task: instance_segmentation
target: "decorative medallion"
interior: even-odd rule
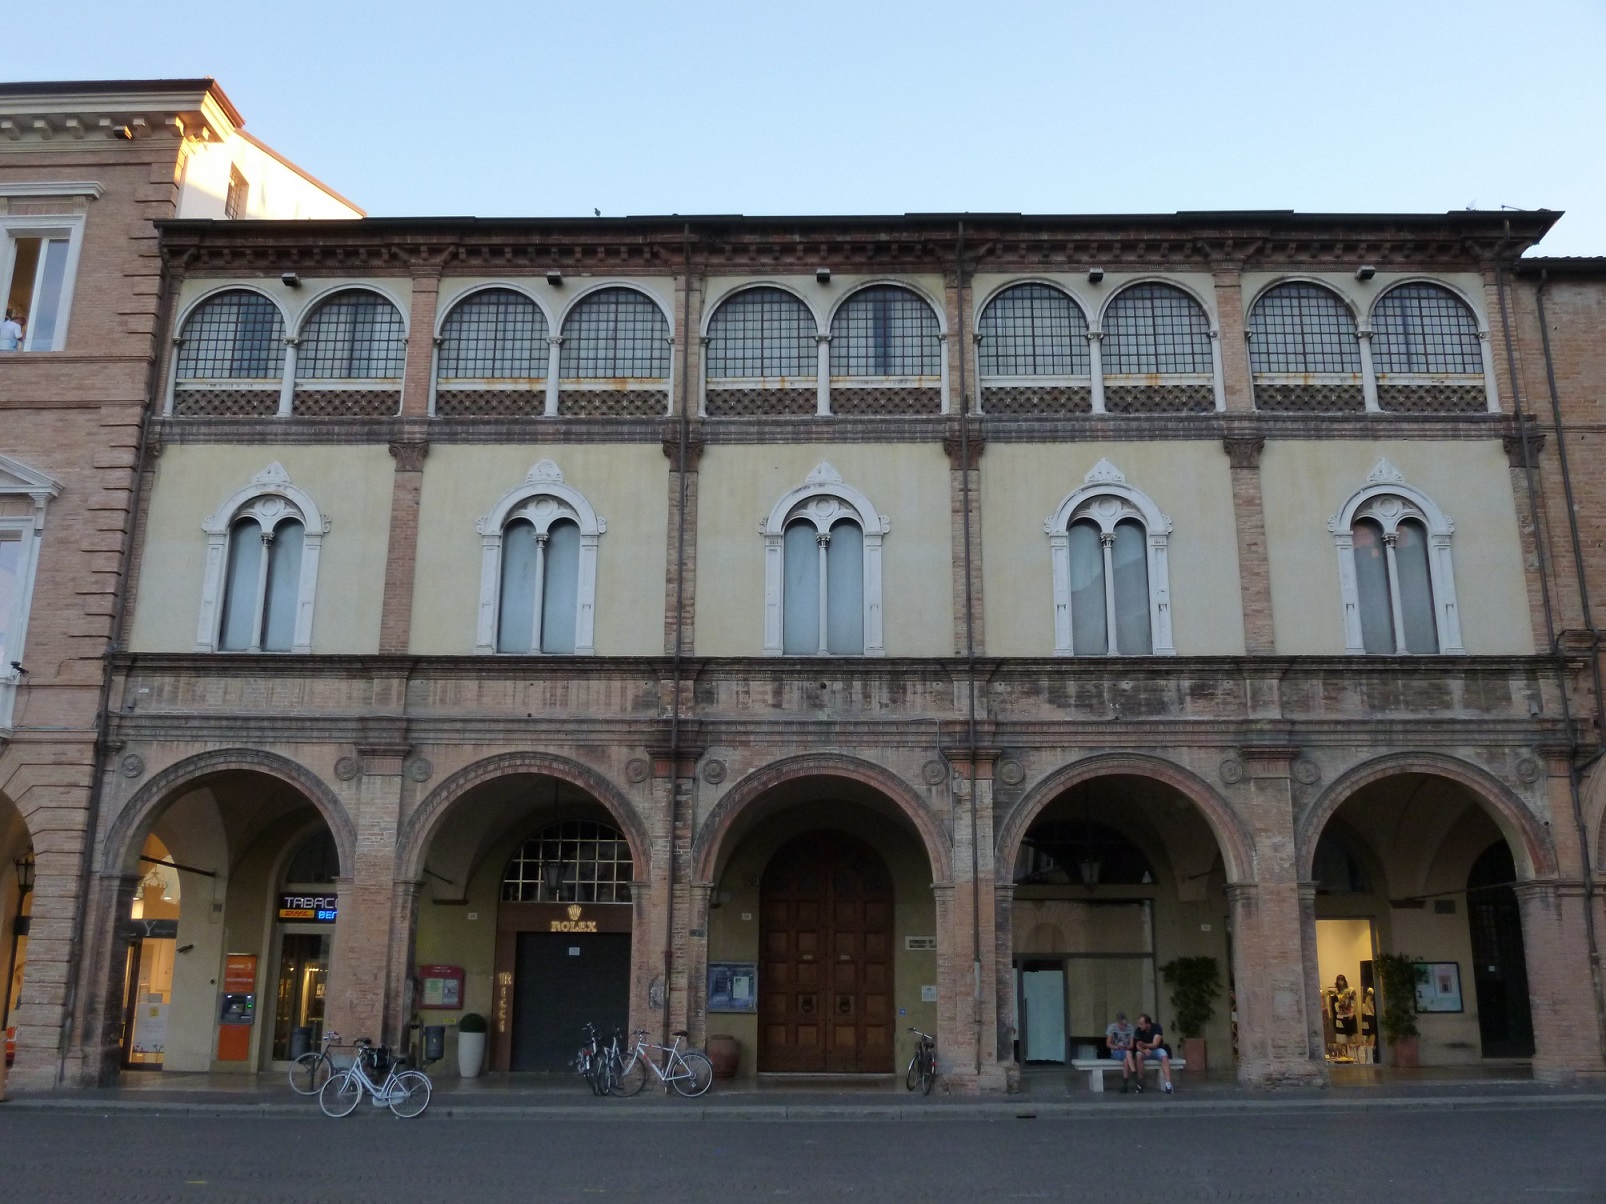
[[[948,769],[946,763],[940,759],[933,759],[925,762],[922,768],[922,778],[927,785],[934,786],[942,784],[948,778]]]
[[[145,759],[138,753],[129,753],[120,759],[120,769],[124,776],[131,778],[138,778],[144,773],[146,766]]]
[[[997,779],[1006,785],[1011,787],[1020,785],[1025,779],[1025,768],[1019,760],[1012,758],[1006,758],[998,762],[995,772]]]
[[[1320,766],[1312,759],[1305,757],[1297,758],[1292,767],[1292,775],[1296,781],[1307,786],[1315,785],[1322,777]]]
[[[711,784],[718,784],[724,781],[727,775],[727,764],[722,760],[716,758],[707,760],[702,769],[702,776],[705,781]]]
[[[413,758],[407,765],[406,772],[408,777],[415,782],[421,783],[427,781],[433,774],[433,766],[431,761],[423,757]]]
[[[1515,762],[1515,773],[1518,779],[1525,784],[1532,784],[1539,780],[1543,771],[1541,763],[1536,757],[1529,755],[1523,755]]]
[[[639,784],[647,780],[651,773],[651,765],[645,758],[633,758],[626,764],[626,777],[632,783]]]
[[[1236,784],[1243,780],[1245,772],[1243,763],[1235,757],[1228,757],[1221,761],[1218,770],[1219,775],[1222,781],[1227,784]]]
[[[334,774],[339,781],[350,781],[357,777],[360,771],[360,765],[356,757],[344,756],[336,760],[334,767]]]

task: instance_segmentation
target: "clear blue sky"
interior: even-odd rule
[[[376,215],[440,214],[899,213],[911,211],[1166,212],[1182,209],[1292,208],[1304,211],[1440,211],[1471,206],[1566,209],[1568,215],[1543,246],[1551,254],[1606,254],[1606,3],[1601,0],[1407,0],[1082,3],[812,0],[808,3],[615,0],[436,0],[284,0],[277,4],[79,2],[71,5],[9,4],[0,27],[0,76],[10,79],[217,76],[252,131]]]

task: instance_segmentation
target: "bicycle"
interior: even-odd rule
[[[607,1097],[612,1087],[612,1067],[601,1046],[600,1039],[594,1025],[588,1023],[582,1027],[587,1036],[576,1056],[574,1063],[576,1069],[587,1082],[594,1094]]]
[[[324,1084],[336,1072],[329,1052],[330,1046],[339,1043],[339,1034],[331,1031],[324,1034],[319,1050],[307,1052],[295,1059],[288,1073],[291,1088],[298,1094],[308,1096],[317,1095]]]
[[[358,1054],[350,1067],[328,1079],[319,1091],[319,1103],[323,1112],[333,1118],[346,1117],[357,1108],[365,1092],[372,1096],[374,1106],[388,1106],[396,1117],[411,1118],[420,1115],[428,1106],[432,1091],[431,1080],[420,1070],[404,1068],[404,1059],[392,1058],[385,1046],[375,1047],[367,1039],[360,1039],[354,1044]],[[377,1081],[369,1073],[370,1066],[375,1074],[385,1074],[383,1081]]]
[[[647,1041],[648,1030],[638,1029],[633,1032],[636,1042],[620,1065],[612,1087],[613,1093],[622,1097],[631,1097],[639,1093],[646,1083],[646,1071],[649,1066],[667,1088],[670,1084],[684,1097],[695,1097],[704,1094],[710,1087],[713,1077],[712,1065],[705,1055],[698,1051],[681,1049],[681,1040],[689,1035],[685,1030],[677,1030],[672,1034],[675,1039],[673,1046],[654,1045]],[[664,1066],[660,1067],[649,1051],[661,1051],[664,1055]]]
[[[929,1095],[937,1075],[935,1044],[935,1038],[920,1030],[910,1027],[908,1031],[916,1035],[918,1040],[906,1074],[906,1088],[912,1092],[918,1086],[923,1094]]]

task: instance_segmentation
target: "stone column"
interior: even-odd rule
[[[1582,881],[1538,882],[1520,882],[1515,889],[1520,908],[1535,1045],[1533,1070],[1536,1080],[1554,1083],[1572,1081],[1576,1076],[1606,1074],[1591,974],[1585,914],[1586,904]]]
[[[692,783],[699,751],[682,747],[675,756],[667,749],[653,750],[653,813],[650,823],[653,843],[652,896],[663,901],[655,911],[656,952],[657,964],[649,991],[649,1003],[657,1014],[660,1038],[675,1029],[690,1029],[689,948],[693,926],[706,933],[706,912],[694,924],[692,912],[693,894],[690,883],[693,812]],[[683,681],[684,692],[689,695],[689,681]]]
[[[1246,653],[1251,656],[1269,656],[1276,651],[1269,564],[1259,463],[1264,446],[1264,438],[1227,436],[1223,442],[1229,461],[1238,557],[1238,563]]]
[[[389,449],[395,463],[381,618],[379,651],[381,655],[398,655],[407,653],[410,640],[410,623],[415,581],[420,497],[424,462],[429,446],[426,441],[390,443]]]
[[[707,927],[714,883],[694,881],[688,884],[688,940],[685,953],[688,1021],[685,1025],[691,1035],[688,1043],[700,1049],[706,1044],[708,1025],[706,992],[708,953]]]
[[[1217,346],[1226,411],[1230,413],[1249,413],[1255,410],[1247,344],[1240,264],[1218,264],[1213,271],[1219,330]]]
[[[413,275],[408,337],[404,372],[401,413],[409,417],[427,417],[434,384],[435,355],[435,328],[440,280],[440,267],[435,265],[417,267]]]
[[[119,1074],[123,995],[129,945],[128,918],[141,876],[137,873],[96,874],[91,883],[80,950],[76,1018],[65,1008],[65,947],[53,958],[36,947],[41,903],[39,887],[48,872],[42,864],[37,870],[27,962],[19,1005],[11,1019],[17,1030],[16,1061],[8,1081],[8,1090],[49,1089],[57,1084],[57,1061],[63,1042],[63,1026],[78,1021],[78,1040],[68,1045],[61,1083],[82,1087],[115,1085]],[[36,862],[42,860],[36,846]]]
[[[1011,882],[995,881],[993,890],[995,923],[994,946],[994,976],[996,1005],[997,1057],[1011,1092],[1019,1088],[1019,1067],[1014,1046],[1019,1034],[1013,962],[1013,908],[1015,885]]]
[[[1524,578],[1529,609],[1534,652],[1543,652],[1549,649],[1545,618],[1544,581],[1539,572],[1539,550],[1541,543],[1548,550],[1554,547],[1544,523],[1541,461],[1546,435],[1529,423],[1524,423],[1523,434],[1503,436],[1502,443],[1507,456],[1525,569]],[[1530,493],[1530,470],[1533,488]]]

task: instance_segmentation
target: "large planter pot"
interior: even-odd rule
[[[478,1077],[483,1069],[486,1045],[486,1033],[459,1032],[457,1052],[459,1072],[462,1078],[471,1078]]]
[[[740,1047],[739,1041],[734,1036],[726,1034],[710,1035],[706,1044],[706,1053],[712,1065],[714,1078],[724,1080],[732,1079],[736,1076],[739,1063]]]
[[[1196,1072],[1202,1074],[1208,1070],[1207,1049],[1206,1039],[1199,1037],[1182,1038],[1181,1047],[1181,1055],[1186,1064],[1187,1071],[1191,1074]]]
[[[1396,1038],[1390,1043],[1392,1064],[1398,1068],[1419,1068],[1419,1055],[1418,1036]]]

